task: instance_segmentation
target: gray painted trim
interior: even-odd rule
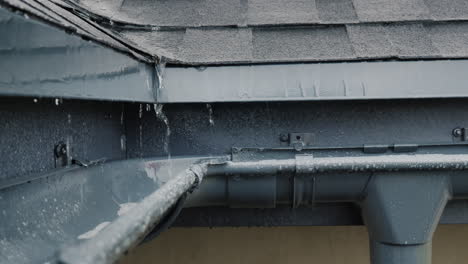
[[[193,67],[166,67],[160,79],[152,65],[140,62],[128,56],[111,49],[83,39],[79,36],[66,34],[61,30],[46,24],[0,9],[0,32],[2,36],[0,45],[0,96],[28,96],[70,98],[96,100],[138,101],[151,103],[155,102],[154,89],[161,78],[163,83],[158,91],[157,101],[161,103],[205,102],[285,101],[308,100],[381,99],[402,98],[423,98],[468,97],[468,60],[360,62],[314,64],[310,63],[261,65]]]
[[[167,67],[163,75],[163,86],[158,92],[158,103],[204,102],[269,101],[323,100],[372,99],[429,98],[468,97],[468,60],[439,60],[433,61],[355,62],[351,63],[303,64],[252,65],[238,66],[214,66],[202,68],[188,67]]]
[[[41,79],[29,82],[9,83],[2,83],[0,80],[0,95],[5,96],[19,96],[50,97],[76,99],[99,100],[126,101],[132,101],[154,103],[154,98],[152,88],[153,84],[152,71],[150,67],[143,64],[129,70],[126,74],[126,69],[119,74],[121,75],[107,76],[104,74],[100,74],[93,76],[85,76],[67,79],[65,76],[62,80],[53,80]],[[79,64],[79,61],[74,62]],[[0,62],[0,68],[2,67]]]
[[[155,68],[151,64],[147,64],[112,49],[84,39],[76,35],[67,34],[62,30],[49,25],[0,8],[0,96],[26,96],[49,97],[101,100],[135,101],[144,102],[154,102],[154,86]]]

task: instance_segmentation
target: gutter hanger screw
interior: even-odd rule
[[[452,133],[454,133],[452,134],[456,137],[460,137],[463,133],[463,132],[461,128],[455,128]]]
[[[287,142],[289,139],[288,135],[286,134],[280,134],[280,141],[283,142]]]

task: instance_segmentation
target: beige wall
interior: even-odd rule
[[[347,264],[368,264],[368,244],[366,229],[362,227],[284,227],[266,228],[175,228],[169,230],[153,241],[133,250],[128,256],[123,259],[122,263],[155,263],[174,264],[179,263],[202,264],[219,263],[226,264],[263,263],[267,264],[286,263],[300,264],[304,263]],[[436,232],[433,245],[433,264],[455,264],[468,263],[468,225],[441,225]]]

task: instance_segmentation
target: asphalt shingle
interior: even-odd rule
[[[396,56],[396,52],[391,44],[388,39],[386,34],[386,30],[384,26],[379,24],[367,24],[363,25],[348,25],[347,28],[349,36],[351,42],[357,58],[364,58],[364,59],[376,57],[382,58],[383,57],[389,57]]]
[[[431,24],[426,25],[427,30],[432,41],[443,57],[450,58],[464,58],[468,57],[468,22],[452,22],[454,23]]]
[[[345,27],[341,26],[331,26],[321,27],[309,27],[289,29],[284,28],[280,29],[259,29],[253,31],[253,52],[254,60],[259,61],[275,61],[280,60],[284,61],[303,60],[317,60],[325,58],[335,60],[352,58],[354,56],[348,36]]]
[[[263,25],[317,24],[361,23],[365,22],[440,21],[447,21],[459,19],[468,20],[468,1],[464,0],[196,0],[105,0],[76,0],[94,12],[113,19],[143,24],[152,24],[156,26],[180,26],[191,27],[202,26]]]
[[[414,58],[437,57],[440,55],[438,49],[434,47],[431,39],[427,33],[425,27],[421,24],[396,24],[392,25],[385,26],[387,37],[392,46],[396,53],[399,58],[403,58],[407,57]]]
[[[440,20],[461,19],[468,19],[468,0],[425,0],[428,7],[429,8],[434,19]]]
[[[402,21],[415,20],[428,19],[430,14],[424,0],[353,0],[357,15],[360,21],[368,22],[383,21]]]
[[[356,13],[353,4],[352,0],[316,0],[316,3],[320,20],[323,23],[337,24],[342,23],[354,22],[358,22]]]
[[[247,62],[252,60],[252,32],[250,28],[238,29],[232,28],[234,29],[187,29],[183,42],[180,48],[179,57],[189,62],[207,62],[220,63],[226,61]]]
[[[173,0],[169,1],[161,0],[127,0],[122,5],[119,12],[127,14],[135,22],[146,24],[153,24],[159,26],[183,26],[188,27],[214,25],[236,25],[240,23],[242,19],[242,12],[241,0],[220,1],[214,0],[201,0],[197,1],[183,0]]]
[[[143,27],[138,29],[119,29],[124,36],[154,55],[169,57],[174,63],[201,64],[260,63],[269,62],[376,60],[397,58],[402,59],[468,58],[468,0],[463,0],[78,0],[93,11],[113,19],[133,23],[132,27]]]
[[[385,25],[377,24],[368,24],[364,25],[349,25],[348,30],[351,41],[357,57],[362,58],[384,58],[388,57],[409,58],[416,58],[439,57],[440,53],[433,43],[425,28],[422,24],[389,24]]]
[[[180,30],[160,31],[132,31],[130,30],[122,31],[121,34],[130,40],[136,43],[149,52],[162,56],[170,58],[173,57],[178,57],[179,51],[179,47],[183,40],[185,34],[185,30],[184,29]]]
[[[286,24],[319,23],[319,18],[315,0],[291,0],[287,1],[283,0],[248,0],[248,9],[248,24],[252,25],[261,24]]]

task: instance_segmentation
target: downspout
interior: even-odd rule
[[[233,207],[254,207],[258,208],[275,207],[277,203],[290,204],[295,207],[304,204],[334,200],[354,202],[362,207],[365,221],[369,229],[373,264],[429,264],[432,235],[447,201],[453,197],[451,182],[458,179],[459,174],[452,178],[448,171],[468,170],[468,154],[447,155],[425,154],[415,155],[384,155],[349,157],[314,157],[310,155],[296,155],[294,159],[265,160],[244,162],[229,161],[220,163],[208,162],[192,165],[189,169],[172,179],[141,202],[129,213],[120,217],[93,238],[79,244],[63,249],[58,255],[61,263],[110,263],[118,259],[123,253],[143,239],[180,197],[205,180],[189,199],[187,204],[191,206],[227,205]],[[456,194],[466,196],[468,189],[458,188]],[[293,183],[286,179],[285,175],[294,175]],[[281,194],[282,190],[293,189],[292,193]]]
[[[432,238],[446,204],[452,197],[451,179],[447,174],[440,173],[423,173],[419,172],[413,173],[405,172],[401,173],[388,172],[375,174],[369,183],[365,192],[365,198],[361,201],[361,205],[364,221],[368,229],[370,243],[371,263],[376,264],[396,264],[400,263],[427,264],[431,263]]]

